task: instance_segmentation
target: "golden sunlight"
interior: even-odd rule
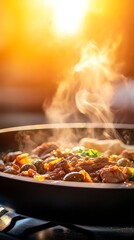
[[[83,18],[86,13],[87,8],[89,8],[89,0],[51,0],[50,3],[52,8],[53,14],[53,18],[55,30],[57,33],[66,34],[73,34],[77,33],[80,29],[80,27]]]

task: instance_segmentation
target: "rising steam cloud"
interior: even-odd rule
[[[114,89],[118,82],[125,81],[125,77],[123,76],[116,70],[113,55],[114,57],[115,50],[118,44],[114,44],[111,48],[105,47],[100,50],[94,43],[90,42],[85,46],[82,52],[80,61],[76,65],[73,70],[70,74],[59,86],[50,106],[45,110],[48,122],[51,123],[77,122],[84,122],[109,123],[113,122],[113,116],[110,105],[112,96]]]

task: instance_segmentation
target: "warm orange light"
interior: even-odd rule
[[[56,32],[64,34],[73,34],[77,32],[80,28],[80,26],[82,19],[84,16],[86,12],[87,6],[89,9],[89,0],[50,0],[51,5],[53,13],[53,14],[54,25]]]

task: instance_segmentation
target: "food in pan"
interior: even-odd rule
[[[64,147],[60,144],[56,142],[44,142],[40,145],[33,149],[30,153],[21,151],[11,152],[2,155],[0,161],[0,171],[6,173],[27,177],[30,177],[40,181],[51,180],[73,181],[77,182],[100,183],[134,183],[134,149],[132,146],[128,146],[119,140],[99,140],[87,138],[83,138],[77,146],[72,146],[68,148]]]

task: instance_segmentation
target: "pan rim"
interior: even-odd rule
[[[56,129],[73,128],[110,128],[112,129],[116,128],[120,129],[125,128],[130,129],[134,129],[134,124],[120,123],[84,123],[86,122],[82,123],[77,122],[75,123],[54,123],[38,124],[26,125],[11,127],[4,128],[0,129],[0,133],[9,132],[19,131],[26,130],[33,130],[50,129]]]
[[[26,183],[34,184],[38,184],[42,185],[51,186],[71,188],[78,188],[95,189],[134,189],[134,184],[130,183],[97,183],[79,182],[68,181],[56,180],[48,180],[40,181],[33,178],[28,177],[24,176],[20,176],[7,173],[0,172],[0,179],[3,178],[5,178],[11,181],[17,181],[15,180],[28,184]]]

